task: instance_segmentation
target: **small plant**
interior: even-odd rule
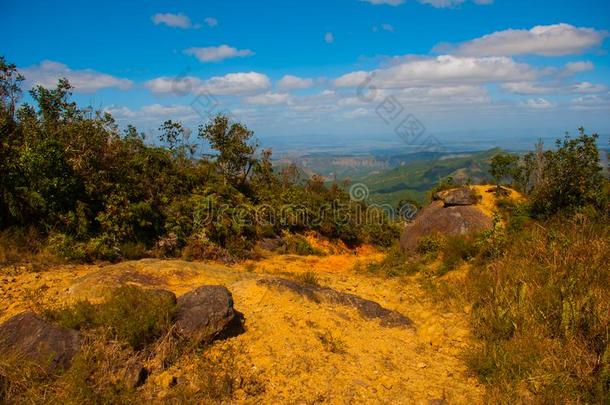
[[[422,237],[419,241],[416,250],[418,253],[426,255],[427,254],[435,254],[441,249],[443,241],[441,235],[431,235]]]
[[[315,273],[311,271],[306,271],[308,272],[301,273],[296,275],[295,278],[300,282],[307,285],[314,286],[319,286],[320,284],[319,280],[316,274],[317,273]]]
[[[498,258],[505,254],[507,246],[508,240],[506,232],[501,223],[501,217],[496,213],[493,218],[493,223],[492,228],[482,232],[478,238],[475,245],[483,259],[493,259]]]
[[[375,262],[367,264],[367,271],[374,273],[381,273],[387,277],[394,277],[410,275],[420,272],[423,268],[423,264],[416,260],[409,258],[408,254],[398,245],[393,245],[387,252],[384,258],[381,262]]]
[[[296,234],[285,232],[283,236],[284,245],[277,251],[284,254],[293,254],[305,256],[310,255],[316,255],[320,256],[324,254],[322,251],[312,246],[309,242],[304,236]]]
[[[326,331],[322,333],[317,333],[317,337],[326,351],[338,354],[342,354],[346,352],[345,348],[345,344],[342,340],[337,337],[332,335],[331,331]]]
[[[257,373],[253,372],[251,368],[243,366],[237,359],[237,353],[238,347],[229,343],[225,343],[212,349],[207,350],[202,353],[192,353],[194,363],[190,373],[184,377],[188,383],[180,382],[171,388],[166,399],[171,403],[232,403],[237,392],[240,391],[244,397],[254,397],[263,393],[265,388]]]
[[[442,250],[443,256],[441,265],[437,273],[439,275],[443,275],[456,268],[462,263],[475,257],[478,252],[477,245],[474,239],[469,236],[455,236],[447,238]]]

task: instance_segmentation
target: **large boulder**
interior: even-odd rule
[[[11,318],[0,326],[0,356],[5,357],[13,356],[17,359],[33,362],[48,372],[68,368],[74,356],[79,351],[79,333],[74,330],[50,324],[31,312],[24,312]]]
[[[445,207],[456,206],[464,206],[473,205],[477,204],[480,198],[475,191],[476,190],[466,187],[451,189],[438,192],[433,195],[433,200],[439,200],[443,202]]]
[[[451,236],[464,235],[479,232],[491,228],[493,223],[492,219],[475,206],[452,206],[446,207],[443,201],[438,200],[433,202],[422,210],[412,223],[407,225],[403,231],[400,242],[403,249],[410,251],[415,251],[421,238],[435,234],[440,234],[446,236]]]
[[[202,286],[179,297],[177,303],[176,329],[181,336],[198,343],[206,343],[221,335],[225,332],[237,321],[237,313],[234,309],[232,295],[226,287],[217,285]]]

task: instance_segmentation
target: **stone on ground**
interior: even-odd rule
[[[227,288],[223,286],[202,286],[179,297],[177,301],[178,305],[177,315],[175,324],[177,330],[180,335],[188,339],[199,343],[208,342],[225,332],[235,320],[237,316],[236,312],[233,307],[233,299],[231,294]]]
[[[5,357],[14,356],[18,359],[32,362],[47,371],[52,372],[59,369],[68,369],[72,359],[79,349],[79,333],[73,330],[51,324],[29,311],[17,315],[9,319],[0,326],[0,356]]]

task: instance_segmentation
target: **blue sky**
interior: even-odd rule
[[[607,1],[437,0],[236,1],[207,1],[61,2],[4,0],[0,20],[0,53],[23,70],[28,86],[35,84],[50,86],[60,77],[66,77],[74,84],[76,101],[110,111],[120,124],[132,123],[151,134],[165,119],[173,118],[194,129],[210,112],[229,112],[252,128],[261,137],[303,140],[312,135],[342,138],[346,136],[368,137],[372,140],[392,137],[399,118],[410,113],[425,125],[427,131],[447,137],[474,137],[507,142],[516,137],[560,136],[566,130],[574,131],[580,125],[604,135],[610,134],[610,61],[609,57],[610,5]],[[364,93],[364,85],[374,86],[375,93]]]

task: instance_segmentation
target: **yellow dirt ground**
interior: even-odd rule
[[[476,206],[487,215],[492,217],[496,209],[496,196],[494,192],[487,192],[496,186],[490,185],[474,185],[470,187],[472,187],[482,198]],[[519,202],[523,201],[524,197],[518,192],[512,189],[506,187],[504,188],[510,192],[509,199]]]
[[[264,391],[254,397],[238,392],[238,402],[261,403],[390,403],[427,404],[429,400],[445,398],[449,404],[480,403],[483,391],[474,378],[469,376],[460,355],[464,348],[473,344],[465,314],[448,312],[425,293],[415,279],[384,279],[353,272],[355,261],[379,260],[382,256],[372,248],[364,248],[356,253],[349,252],[321,257],[280,256],[272,255],[260,261],[228,266],[215,263],[193,263],[174,260],[144,260],[105,266],[63,266],[41,273],[6,271],[0,272],[0,322],[40,302],[46,305],[59,305],[78,298],[96,299],[105,286],[119,282],[140,284],[170,289],[178,295],[204,284],[224,284],[233,292],[236,309],[245,315],[246,332],[236,337],[215,343],[211,350],[220,352],[230,346],[236,348],[236,363],[251,370],[264,385]],[[377,320],[365,320],[352,308],[311,302],[291,292],[283,292],[259,285],[255,280],[272,275],[287,277],[305,271],[315,271],[321,284],[375,301],[387,308],[399,311],[413,320],[417,330],[381,327]],[[143,395],[162,402],[168,379],[188,374],[190,365],[187,358],[163,373],[152,376],[143,388]]]

